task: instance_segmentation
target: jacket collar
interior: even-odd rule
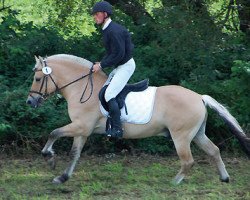
[[[102,30],[105,30],[109,25],[112,21],[111,18],[108,18],[108,19],[105,23],[102,28]]]

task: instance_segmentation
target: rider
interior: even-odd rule
[[[107,1],[102,1],[95,4],[92,10],[92,14],[96,24],[102,26],[102,33],[106,54],[101,60],[100,62],[96,62],[93,67],[93,72],[97,72],[103,68],[110,67],[114,67],[114,70],[110,73],[109,78],[110,82],[107,88],[104,96],[109,108],[109,114],[111,118],[112,124],[111,132],[107,136],[122,138],[123,134],[122,124],[120,119],[121,113],[117,102],[115,98],[121,91],[123,89],[134,72],[135,68],[135,63],[132,54],[134,46],[131,40],[130,34],[126,28],[112,21],[110,17],[112,14],[112,6]]]

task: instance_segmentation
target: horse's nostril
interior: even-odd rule
[[[38,97],[40,98],[36,101],[40,104],[43,102],[43,98],[42,97]]]
[[[30,102],[32,101],[28,100],[25,102],[29,105],[32,103]]]

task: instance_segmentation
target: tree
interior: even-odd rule
[[[5,0],[2,0],[2,7],[0,8],[0,12],[9,8],[11,7],[9,6],[6,7],[5,4]]]
[[[238,9],[238,13],[240,21],[240,29],[242,32],[250,34],[250,1],[248,0],[236,0],[237,5]]]
[[[140,25],[144,23],[148,20],[151,21],[153,20],[152,16],[146,11],[145,7],[144,7],[137,1],[119,0],[108,0],[108,2],[114,6],[115,6],[121,10],[126,14],[131,17],[132,17],[133,20],[135,25]]]

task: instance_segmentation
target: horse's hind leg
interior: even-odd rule
[[[193,165],[194,161],[192,155],[190,147],[190,143],[188,139],[187,140],[183,139],[175,140],[174,138],[174,142],[176,150],[181,162],[181,168],[177,175],[175,177],[173,181],[174,184],[178,184],[182,181],[189,171]]]
[[[53,179],[53,183],[58,184],[63,183],[69,179],[72,174],[76,164],[80,157],[81,152],[84,145],[87,139],[87,137],[79,136],[78,137],[74,137],[74,141],[71,150],[70,155],[72,158],[72,160],[68,168],[66,168],[66,169],[62,175],[57,177]]]
[[[221,157],[219,148],[205,135],[205,130],[206,122],[204,121],[199,131],[195,137],[194,140],[195,143],[210,156],[212,157],[216,164],[218,171],[220,175],[220,180],[224,182],[229,182],[229,175],[226,169]]]

